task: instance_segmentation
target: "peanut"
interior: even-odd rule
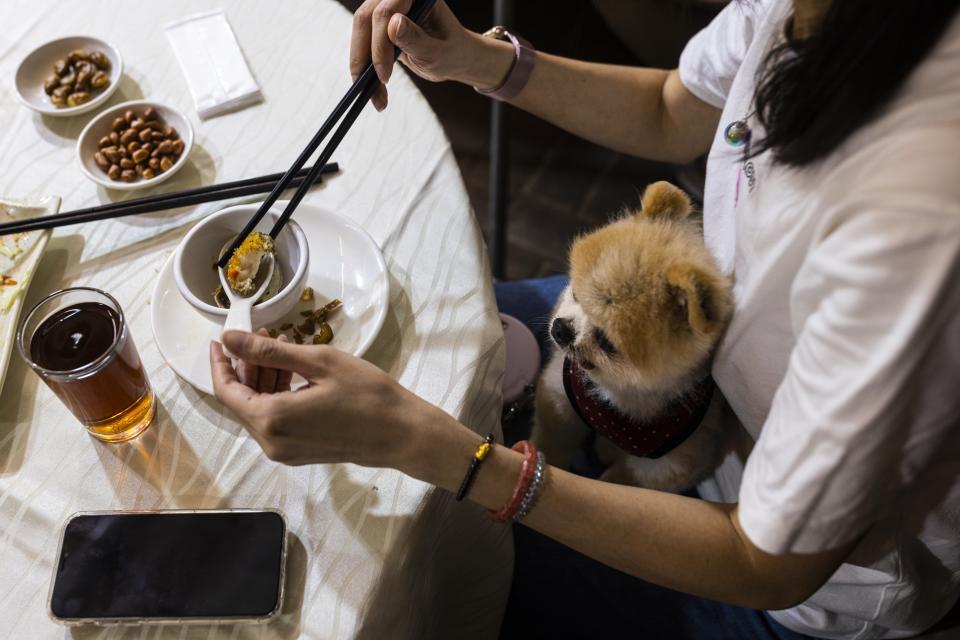
[[[94,154],[94,159],[97,165],[104,171],[108,170],[112,163],[105,157],[103,153],[98,152]]]
[[[90,82],[91,89],[100,90],[106,88],[109,84],[109,76],[102,71],[97,71],[92,76]]]
[[[138,164],[147,160],[149,156],[149,152],[142,149],[139,149],[132,154],[132,161]]]
[[[60,85],[60,80],[59,76],[55,75],[50,75],[46,80],[44,84],[44,90],[47,95],[51,95],[56,88]]]
[[[119,163],[120,156],[116,147],[114,146],[109,146],[101,150],[101,153],[109,160],[111,164],[115,164]]]
[[[81,71],[77,74],[76,85],[86,89],[90,88],[90,81],[93,76],[93,74],[85,70]]]
[[[110,66],[110,61],[106,54],[100,51],[95,51],[90,54],[89,58],[92,63],[97,67],[102,70],[109,70]]]
[[[173,163],[168,156],[163,156],[160,160],[160,166],[161,170],[165,172],[171,170]]]
[[[67,104],[71,107],[79,106],[90,101],[92,97],[91,94],[85,91],[76,91],[67,96]]]
[[[121,173],[121,168],[116,164],[112,164],[107,172],[108,177],[113,180],[119,180]]]
[[[121,172],[121,179],[126,182],[132,182],[136,180],[137,176],[136,172],[132,169],[128,169]]]

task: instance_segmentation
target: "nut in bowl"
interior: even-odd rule
[[[42,114],[52,116],[70,116],[85,113],[103,104],[117,88],[123,72],[123,63],[118,50],[107,42],[96,38],[84,36],[74,36],[50,41],[35,49],[22,60],[15,74],[15,86],[19,99],[28,107]]]
[[[90,179],[107,188],[122,190],[145,188],[158,184],[175,174],[185,163],[193,144],[193,129],[186,117],[175,108],[147,101],[131,101],[114,106],[98,115],[81,132],[77,145],[77,156],[82,170]]]
[[[182,241],[175,253],[173,267],[175,283],[180,294],[198,313],[218,323],[224,323],[229,311],[215,301],[214,296],[221,284],[215,264],[225,245],[240,232],[257,210],[258,204],[232,206],[208,217],[195,225]],[[274,249],[274,271],[279,273],[279,289],[272,295],[266,296],[252,306],[252,327],[257,328],[274,324],[295,310],[306,287],[309,261],[309,249],[306,236],[295,220],[289,220],[276,239]],[[261,221],[255,230],[265,234],[269,232],[281,212],[274,208]]]

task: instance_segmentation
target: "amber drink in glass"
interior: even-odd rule
[[[17,344],[22,357],[95,438],[108,442],[121,442],[134,438],[147,428],[155,415],[154,396],[120,306],[112,296],[100,290],[84,287],[76,287],[55,292],[43,299],[26,315],[17,332]]]

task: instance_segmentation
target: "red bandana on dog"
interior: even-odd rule
[[[660,414],[653,419],[642,421],[625,416],[609,403],[592,394],[593,384],[581,371],[576,362],[567,357],[563,369],[563,381],[566,394],[575,411],[584,422],[599,434],[607,438],[626,452],[639,457],[658,458],[666,454],[686,440],[703,420],[712,397],[714,384],[712,378],[708,377],[696,387],[692,393],[673,402]]]

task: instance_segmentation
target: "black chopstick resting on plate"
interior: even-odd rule
[[[0,236],[29,231],[52,228],[146,213],[265,193],[272,191],[282,174],[277,173],[264,176],[202,187],[150,197],[120,202],[48,216],[17,221],[0,225]],[[291,188],[304,186],[310,171],[305,170],[290,184]],[[321,168],[320,175],[340,170],[335,162]]]
[[[253,231],[276,201],[283,190],[287,189],[291,180],[299,172],[349,107],[350,111],[320,156],[329,158],[356,119],[375,89],[378,81],[372,63],[368,63],[367,67],[358,77],[286,173],[221,257],[217,264],[221,269],[247,236]],[[275,238],[304,196],[306,188],[301,185],[269,234]],[[432,10],[436,0],[416,0],[406,16],[417,24]],[[394,58],[400,54],[399,48],[394,48]],[[323,161],[314,164],[314,170]]]
[[[159,194],[142,198],[117,201],[83,209],[60,213],[59,216],[69,216],[83,214],[91,212],[126,208],[132,205],[145,205],[149,203],[159,203],[165,200],[197,195],[220,190],[251,186],[256,184],[269,183],[274,185],[285,173],[280,172],[272,174],[228,182],[203,186],[184,190]],[[339,164],[334,162],[324,165],[319,173],[328,174],[339,172]],[[302,169],[297,175],[298,178],[305,178],[314,167]]]

